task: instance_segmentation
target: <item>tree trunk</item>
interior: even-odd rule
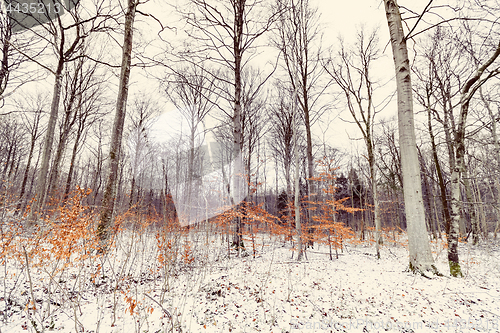
[[[474,76],[466,82],[461,92],[460,109],[460,115],[459,122],[455,136],[456,164],[452,172],[452,207],[453,217],[452,228],[458,228],[460,221],[461,213],[460,215],[461,198],[460,185],[461,173],[465,173],[465,142],[466,124],[470,101],[475,93],[487,79],[491,77],[490,75],[483,79],[480,78],[485,71],[496,59],[500,54],[500,42],[495,52],[491,58],[486,61],[483,65],[479,67]],[[450,261],[450,271],[453,276],[462,276],[460,268],[457,264]],[[450,251],[456,251],[457,244],[453,244],[452,250],[449,246],[449,255],[457,256],[457,262],[459,255]],[[474,233],[473,240],[475,244],[478,240],[480,235]],[[474,220],[473,233],[479,232]],[[458,235],[453,236],[453,241],[458,243]],[[452,233],[457,232],[454,229]]]
[[[412,90],[408,54],[399,8],[395,0],[384,0],[385,7],[391,42],[396,74],[398,109],[398,118],[399,138],[403,179],[403,187],[410,259],[410,270],[423,274],[427,272],[438,273],[436,269],[430,248],[428,235],[425,223],[425,213],[423,204],[420,171],[420,165],[418,159],[414,126]]]
[[[42,154],[42,161],[40,171],[39,170],[36,189],[37,195],[30,214],[29,225],[30,226],[36,223],[37,218],[37,214],[39,214],[45,205],[49,164],[52,150],[55,128],[57,121],[62,83],[62,72],[64,68],[64,60],[62,52],[62,49],[64,45],[64,37],[61,42],[58,66],[55,73],[55,80],[51,108]]]
[[[295,194],[294,198],[295,214],[295,228],[297,232],[297,259],[298,261],[302,260],[303,254],[302,247],[303,249],[302,238],[302,231],[300,211],[300,198],[299,175],[299,155],[297,137],[297,119],[296,121],[298,105],[294,105],[293,122],[293,139],[294,145],[295,165],[294,188]],[[295,91],[295,103],[298,103],[297,99],[298,99],[297,93]]]
[[[383,243],[383,240],[381,236],[381,227],[380,206],[378,198],[378,189],[376,177],[376,169],[375,158],[373,148],[373,144],[371,139],[371,135],[367,131],[367,144],[368,156],[370,172],[370,180],[374,205],[374,211],[375,233],[375,239],[376,255],[379,260],[380,258],[380,247]]]
[[[497,119],[500,115],[494,115],[490,105],[484,96],[481,87],[479,90],[480,96],[487,110],[491,120],[491,133],[494,146],[494,155],[496,160],[496,164],[497,170],[500,170],[500,144],[498,139],[497,128]],[[493,177],[496,191],[496,224],[494,230],[494,238],[497,239],[497,233],[499,229],[500,215],[500,183],[498,175],[497,177]],[[486,229],[486,233],[489,231]]]
[[[59,171],[61,162],[63,158],[70,129],[74,123],[75,118],[71,119],[72,113],[72,106],[74,102],[75,97],[73,91],[70,97],[70,101],[65,113],[64,116],[63,124],[61,128],[62,133],[60,135],[59,141],[57,145],[56,153],[52,165],[52,169],[50,173],[49,180],[48,188],[47,192],[49,196],[54,196],[57,186],[56,186],[59,176]]]
[[[234,63],[234,85],[235,89],[234,100],[233,127],[233,148],[232,157],[234,161],[233,176],[233,190],[231,197],[233,208],[237,204],[235,199],[244,191],[243,186],[241,171],[243,139],[241,121],[241,106],[242,84],[241,76],[242,66],[242,42],[244,25],[245,5],[245,1],[240,0],[236,0],[234,4],[234,10],[235,18],[234,23],[235,29],[233,41]],[[233,240],[233,245],[239,253],[245,249],[242,236],[242,222],[240,217],[235,217],[235,230]]]
[[[451,223],[451,217],[446,192],[446,188],[444,180],[443,174],[438,156],[437,147],[435,141],[435,137],[433,131],[431,119],[430,100],[430,92],[428,92],[427,99],[427,104],[428,126],[429,133],[431,140],[431,145],[434,163],[436,168],[436,172],[438,177],[438,182],[440,191],[440,195],[441,203],[443,207],[443,215],[444,217],[446,234],[449,235]]]
[[[469,214],[471,222],[472,234],[473,240],[473,244],[476,245],[478,244],[480,236],[480,228],[479,223],[476,212],[476,206],[474,198],[473,192],[467,170],[468,169],[464,166],[463,170],[464,170],[463,176],[462,178],[464,185],[467,201],[469,208]]]
[[[78,129],[73,148],[70,163],[70,167],[68,171],[63,199],[63,201],[67,199],[71,188],[71,184],[74,170],[75,162],[79,146],[79,142],[83,131],[83,124],[80,124],[79,128]]]
[[[429,183],[427,175],[425,161],[419,150],[419,153],[421,160],[422,173],[424,185],[425,193],[425,205],[427,212],[428,230],[430,229],[433,236],[433,239],[437,239],[437,235],[435,225],[434,216],[432,210],[431,200],[430,198],[432,194],[432,190]]]
[[[124,123],[126,112],[126,106],[128,94],[128,87],[131,68],[131,57],[133,37],[133,26],[137,4],[136,0],[127,0],[127,11],[125,14],[125,21],[124,42],[122,54],[122,59],[119,88],[116,107],[116,111],[113,128],[109,157],[109,173],[106,185],[103,199],[99,225],[97,230],[101,243],[102,251],[106,246],[105,241],[109,235],[109,229],[112,224],[113,213],[116,196],[116,184],[118,176],[118,172]]]
[[[18,214],[20,212],[22,207],[23,197],[25,193],[26,185],[28,180],[30,168],[31,168],[31,163],[33,155],[36,140],[32,137],[30,148],[28,155],[28,159],[27,160],[20,192],[19,197],[19,202],[17,206],[17,210]]]

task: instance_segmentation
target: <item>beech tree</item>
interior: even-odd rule
[[[420,174],[420,166],[417,153],[413,109],[413,103],[411,79],[406,37],[404,33],[399,7],[396,0],[384,0],[386,14],[389,30],[396,75],[398,110],[398,119],[399,139],[403,179],[403,187],[410,259],[410,270],[423,274],[432,273],[438,274],[430,248],[428,235],[426,226]]]
[[[448,241],[448,254],[451,276],[462,276],[458,256],[458,240],[460,232],[465,232],[463,223],[464,209],[462,201],[461,184],[463,184],[469,209],[468,214],[471,224],[472,239],[475,244],[479,241],[480,231],[479,219],[476,215],[476,198],[467,171],[465,160],[466,156],[465,142],[468,125],[469,105],[476,92],[489,80],[498,73],[499,67],[494,67],[495,61],[500,53],[500,44],[490,45],[489,49],[492,55],[477,54],[470,39],[472,34],[466,20],[459,28],[447,29],[438,27],[433,33],[431,46],[424,50],[425,64],[428,68],[417,72],[423,83],[418,95],[421,104],[427,109],[428,117],[428,128],[431,140],[431,145],[438,178]],[[448,201],[443,171],[439,160],[435,132],[431,121],[435,120],[443,126],[444,140],[448,155],[448,160],[451,176],[451,197]],[[482,38],[483,45],[488,45],[488,38]],[[474,72],[470,70],[471,64],[478,69]],[[458,114],[453,114],[457,108]],[[464,82],[463,77],[468,77]]]
[[[322,104],[321,96],[330,84],[324,80],[324,69],[321,63],[323,51],[321,46],[322,36],[320,31],[318,10],[312,6],[308,0],[281,0],[276,3],[280,14],[279,25],[273,38],[273,43],[280,52],[285,73],[295,95],[296,102],[299,106],[299,117],[303,119],[307,146],[308,196],[314,196],[315,190],[313,185],[314,169],[313,143],[311,130],[313,125],[328,108],[328,104]]]
[[[276,96],[272,98],[275,102],[271,104],[268,110],[270,114],[271,125],[270,132],[269,143],[272,149],[277,163],[281,161],[280,165],[283,169],[286,187],[286,193],[289,198],[292,194],[292,184],[291,169],[293,165],[294,149],[294,139],[293,134],[295,122],[294,123],[293,93],[288,89],[278,80],[275,84],[275,92]],[[280,168],[277,167],[277,173]],[[277,178],[275,182],[279,182]]]
[[[25,201],[26,187],[28,183],[29,176],[32,166],[32,162],[35,152],[36,143],[44,132],[44,128],[41,124],[45,113],[44,109],[46,108],[47,102],[43,94],[38,94],[35,96],[23,96],[23,98],[17,102],[18,106],[17,107],[22,111],[21,116],[22,121],[27,131],[29,139],[29,149],[19,195],[19,202],[17,206],[18,214],[23,212],[25,205]]]
[[[64,70],[67,64],[78,58],[78,52],[82,49],[84,41],[91,33],[108,29],[103,23],[109,17],[103,17],[101,12],[94,13],[94,16],[82,18],[82,8],[78,3],[75,7],[62,9],[58,12],[53,13],[54,19],[40,25],[42,29],[35,28],[29,31],[39,39],[47,42],[47,46],[54,50],[55,60],[52,65],[45,64],[38,59],[39,54],[30,54],[20,51],[24,56],[46,70],[54,76],[54,82],[52,98],[47,130],[45,134],[41,165],[37,182],[37,195],[31,211],[30,225],[34,223],[37,215],[44,208],[47,192],[47,188],[49,183],[47,178],[52,153],[55,129],[57,123],[62,91],[63,77]],[[62,19],[62,13],[67,13],[72,18],[66,21]],[[99,4],[96,4],[96,8],[102,9]],[[70,5],[75,5],[72,1]]]
[[[219,86],[223,89],[218,91],[221,97],[225,99],[231,107],[232,137],[233,142],[232,155],[234,166],[230,198],[234,206],[245,197],[245,177],[241,177],[243,170],[242,152],[243,148],[242,115],[242,101],[243,87],[242,80],[243,72],[251,57],[249,50],[256,49],[256,42],[258,38],[268,31],[275,19],[274,13],[268,14],[268,9],[261,0],[226,0],[222,1],[202,0],[190,0],[187,7],[179,10],[190,28],[187,32],[193,44],[186,42],[187,49],[180,54],[184,60],[197,64],[205,62],[220,66],[221,70],[216,77],[223,82]],[[241,219],[236,217],[233,244],[239,253],[244,248]],[[225,90],[226,85],[230,87],[229,91]],[[223,71],[226,75],[221,75]]]
[[[465,142],[467,119],[469,111],[469,105],[476,92],[489,80],[500,73],[500,65],[494,63],[500,55],[500,42],[493,48],[491,56],[477,63],[478,68],[462,87],[460,97],[460,113],[458,119],[457,127],[454,140],[455,144],[456,165],[452,170],[451,178],[452,210],[452,225],[458,225],[460,217],[460,200],[461,202],[460,184],[461,176],[466,172],[465,157]],[[475,245],[479,240],[479,229],[477,219],[472,221],[473,241]],[[467,197],[469,202],[473,201],[469,180],[464,177],[464,183]],[[452,275],[461,275],[461,271],[453,272],[452,270]]]
[[[375,158],[374,125],[377,112],[374,103],[374,83],[371,73],[375,61],[378,59],[380,52],[378,45],[378,39],[376,30],[368,35],[362,30],[357,32],[357,39],[352,50],[348,50],[341,38],[340,47],[337,56],[338,62],[331,59],[325,68],[341,90],[345,98],[346,105],[352,117],[362,134],[365,144],[368,156],[368,161],[370,172],[370,181],[374,207],[375,235],[376,242],[375,242],[377,258],[380,258],[380,251],[379,247],[382,242],[380,234],[381,225],[380,212],[380,206],[378,197],[377,174],[377,167]]]
[[[456,107],[454,101],[459,95],[460,75],[455,75],[463,72],[464,65],[458,65],[466,63],[462,53],[456,46],[447,30],[437,27],[432,34],[431,42],[429,47],[424,47],[421,58],[422,69],[418,68],[414,70],[420,82],[415,85],[418,102],[427,110],[427,125],[434,165],[438,181],[442,210],[448,242],[448,259],[454,271],[458,271],[460,267],[458,252],[459,223],[455,225],[452,216],[446,178],[456,166],[455,146],[453,135],[456,129],[456,121],[454,113]],[[440,152],[434,122],[441,125],[444,138],[443,142],[447,157],[448,172],[446,172],[443,161],[439,158]]]
[[[139,0],[127,0],[125,9],[124,38],[122,49],[122,54],[121,69],[119,81],[115,116],[113,125],[110,149],[109,154],[108,175],[105,187],[99,223],[97,231],[101,242],[101,249],[103,250],[107,247],[105,242],[109,235],[109,228],[111,228],[116,196],[116,188],[118,176],[118,170],[120,158],[120,152],[122,144],[122,138],[125,118],[131,68],[132,51],[133,43],[133,27],[136,14],[136,10],[139,3]]]

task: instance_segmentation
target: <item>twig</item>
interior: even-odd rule
[[[84,325],[78,320],[77,315],[76,308],[77,304],[79,307],[79,304],[72,301],[70,295],[63,289],[59,283],[55,281],[54,277],[46,270],[48,269],[43,268],[43,269],[48,276],[49,276],[50,280],[54,282],[55,286],[61,291],[63,295],[65,295],[72,306],[74,315],[75,329],[77,329],[77,325],[80,325],[81,328],[84,328]]]
[[[157,304],[157,305],[161,307],[161,308],[169,318],[172,322],[172,315],[157,301],[150,296],[146,294],[143,294],[147,297]]]
[[[170,321],[171,325],[171,332],[175,331],[174,330],[174,327],[173,318],[169,311],[164,308],[160,303],[145,293],[143,294],[159,306],[168,317]]]
[[[33,291],[32,282],[31,276],[29,268],[29,262],[27,252],[25,248],[25,246],[23,246],[23,249],[25,257],[26,263],[27,273],[29,281],[30,290],[31,296],[33,303],[34,306],[33,309],[36,310],[36,300],[35,300]]]

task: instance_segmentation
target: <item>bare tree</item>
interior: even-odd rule
[[[78,58],[78,54],[82,48],[84,40],[93,32],[107,29],[99,25],[108,18],[102,17],[100,12],[92,16],[84,19],[82,17],[82,6],[78,5],[70,10],[70,8],[54,13],[54,18],[41,25],[42,29],[32,29],[30,32],[36,35],[41,39],[47,42],[48,47],[53,49],[55,58],[55,66],[45,65],[35,56],[23,53],[26,57],[54,75],[54,82],[52,99],[47,130],[45,135],[41,166],[37,183],[37,196],[31,212],[30,224],[33,224],[36,216],[44,206],[47,193],[48,177],[48,173],[59,109],[62,90],[63,74],[66,64]],[[61,16],[64,12],[69,13],[71,20],[62,20]],[[98,3],[95,7],[99,7]]]
[[[322,36],[319,26],[319,16],[316,8],[312,6],[308,0],[279,0],[277,4],[277,12],[281,13],[273,42],[280,52],[286,74],[291,85],[296,95],[296,103],[299,103],[299,116],[303,117],[306,136],[307,150],[308,190],[309,200],[314,200],[315,191],[313,183],[314,169],[313,142],[311,129],[313,125],[328,108],[328,104],[321,104],[321,95],[329,85],[329,81],[324,81],[324,69],[321,63],[323,52],[321,46]]]
[[[367,155],[370,172],[370,181],[374,207],[375,233],[377,258],[380,258],[380,251],[379,247],[382,243],[382,239],[380,235],[381,224],[380,215],[380,206],[378,198],[377,176],[376,173],[377,167],[375,157],[375,144],[373,134],[376,112],[373,96],[376,82],[374,82],[371,73],[374,63],[378,58],[380,54],[376,29],[367,36],[363,30],[357,32],[357,39],[352,50],[348,50],[344,44],[343,40],[340,41],[340,48],[336,63],[331,59],[325,67],[327,71],[342,91],[349,111],[356,124],[360,130],[365,143],[368,155]]]
[[[465,84],[461,89],[460,100],[460,111],[454,140],[455,144],[456,165],[452,170],[451,178],[452,212],[452,225],[458,224],[461,216],[460,211],[460,185],[461,177],[464,182],[467,197],[469,202],[473,202],[472,193],[469,181],[467,177],[462,177],[466,172],[465,155],[466,151],[465,146],[466,129],[470,103],[476,92],[489,80],[500,73],[500,65],[494,63],[500,55],[500,42],[497,45],[492,47],[491,56],[485,59],[476,61],[477,69],[468,79]],[[476,244],[479,240],[480,233],[477,221],[474,216],[472,220],[472,224],[473,242]],[[462,274],[457,271],[456,275]]]
[[[24,127],[16,116],[12,114],[0,117],[0,120],[0,171],[0,204],[6,205],[8,196],[13,195],[12,190],[14,170],[16,170],[16,163],[18,163],[23,153],[24,148],[25,148],[23,144],[26,132],[24,131]]]
[[[3,106],[7,97],[12,96],[24,85],[42,78],[43,74],[39,70],[35,70],[31,67],[27,67],[28,59],[22,55],[25,52],[32,51],[37,48],[39,40],[37,36],[15,33],[13,33],[13,21],[11,17],[2,10],[0,13],[0,108]]]
[[[130,125],[129,150],[130,152],[132,180],[131,185],[129,207],[133,205],[139,200],[135,200],[137,183],[141,184],[138,179],[145,170],[145,166],[147,165],[147,158],[151,153],[150,140],[148,131],[151,125],[152,120],[158,115],[159,111],[157,104],[152,100],[145,96],[139,96],[138,94],[131,104],[130,120]]]
[[[409,241],[410,270],[424,274],[428,272],[438,273],[431,253],[425,221],[425,214],[422,196],[420,173],[420,166],[417,153],[414,123],[412,89],[410,71],[410,66],[406,41],[406,37],[404,34],[400,11],[396,0],[384,0],[385,8],[390,34],[391,43],[394,60],[396,76],[398,104],[398,120],[399,138],[403,176],[403,186],[408,237]]]
[[[67,199],[70,192],[75,171],[77,154],[82,147],[87,134],[97,121],[103,117],[104,113],[103,109],[108,107],[110,103],[104,98],[104,89],[106,80],[106,76],[97,75],[97,63],[88,63],[88,67],[83,70],[83,81],[79,87],[75,104],[75,120],[74,141],[71,153],[70,161],[66,179],[63,200]]]
[[[277,96],[272,98],[275,102],[270,105],[269,109],[271,125],[269,143],[273,151],[277,161],[279,160],[284,171],[287,197],[292,195],[292,187],[291,168],[293,165],[293,153],[294,143],[293,139],[294,117],[292,102],[293,93],[288,89],[286,89],[280,81],[277,81],[275,87],[275,92]]]
[[[269,15],[262,1],[258,0],[226,0],[222,1],[200,0],[190,0],[188,10],[180,10],[190,28],[188,32],[192,40],[197,45],[186,45],[189,49],[181,53],[182,58],[197,64],[208,61],[217,64],[223,68],[227,75],[225,78],[219,70],[218,79],[222,81],[222,91],[217,91],[231,106],[232,114],[228,114],[232,122],[233,142],[232,157],[234,164],[231,193],[232,205],[237,205],[246,195],[244,182],[246,177],[236,176],[241,174],[243,166],[241,157],[243,146],[242,117],[242,98],[243,88],[242,81],[243,71],[251,57],[248,51],[256,47],[256,40],[263,34],[268,31],[275,18],[273,14]],[[244,248],[241,219],[236,217],[233,244],[239,253]],[[225,91],[225,87],[231,88]]]
[[[12,32],[8,16],[3,14],[3,9],[0,16],[0,35],[1,49],[0,68],[0,98],[3,103],[3,95],[6,89],[9,78],[10,72],[9,55],[11,47],[10,42],[11,42]]]
[[[487,111],[491,125],[490,129],[493,146],[494,158],[496,162],[496,165],[493,165],[493,169],[495,169],[497,174],[500,170],[500,143],[498,135],[497,121],[500,119],[500,100],[495,96],[491,99],[486,97],[487,95],[481,87],[479,91],[481,99]],[[500,224],[500,181],[498,176],[494,174],[493,179],[496,191],[496,223],[494,229],[494,238],[496,239]],[[497,112],[494,112],[493,107],[493,101],[495,101],[497,105]],[[498,94],[499,84],[494,86]]]
[[[448,259],[450,263],[450,268],[454,267],[455,272],[460,266],[458,252],[459,225],[453,226],[452,216],[446,178],[456,166],[455,145],[453,134],[456,130],[456,120],[454,114],[456,107],[454,101],[459,95],[460,78],[463,74],[466,62],[462,54],[453,41],[450,33],[445,28],[437,27],[433,32],[430,45],[425,47],[421,57],[423,64],[421,69],[415,68],[415,72],[419,79],[419,83],[415,84],[418,100],[427,110],[427,124],[434,164],[436,171],[448,243]],[[439,158],[438,139],[434,125],[434,121],[441,125],[444,138],[443,142],[447,152],[449,171],[447,174],[442,166],[442,162]]]
[[[392,121],[396,119],[382,120],[379,123],[381,129],[378,133],[377,137],[378,163],[378,168],[380,176],[379,181],[381,187],[385,187],[386,191],[385,195],[387,202],[390,206],[389,210],[393,212],[392,217],[387,221],[393,225],[395,224],[398,228],[403,229],[400,205],[400,198],[403,192],[403,183],[401,169],[401,161],[397,135],[397,127]]]
[[[84,47],[80,52],[81,57],[72,63],[68,64],[71,69],[66,72],[63,78],[63,116],[60,122],[59,129],[59,138],[49,177],[48,188],[47,192],[49,196],[55,196],[55,192],[57,187],[61,165],[67,146],[67,144],[74,127],[81,118],[81,108],[84,94],[86,98],[90,98],[93,94],[89,90],[94,89],[96,84],[96,77],[98,68],[98,64],[90,61],[84,57],[85,54]]]
[[[43,133],[45,129],[41,126],[41,122],[45,113],[44,109],[46,108],[46,100],[43,94],[36,94],[38,95],[22,97],[22,101],[18,101],[18,108],[21,112],[21,117],[30,139],[29,150],[19,195],[19,202],[17,207],[18,213],[21,213],[24,208],[24,197],[28,180],[32,165],[32,161],[35,151],[36,143]]]
[[[116,197],[116,188],[118,177],[118,171],[124,124],[126,112],[131,65],[133,42],[133,26],[136,15],[136,11],[139,1],[135,0],[128,0],[124,9],[125,18],[124,29],[124,39],[122,47],[122,58],[118,92],[116,106],[116,110],[112,133],[109,155],[108,177],[106,183],[99,223],[97,231],[101,242],[101,250],[108,248],[105,242],[109,235],[109,228],[111,227]]]
[[[178,69],[170,76],[165,79],[165,91],[169,100],[174,104],[184,119],[188,126],[187,130],[189,139],[186,185],[184,197],[178,204],[177,210],[181,218],[185,218],[187,224],[192,223],[191,218],[191,213],[200,200],[199,193],[193,188],[195,181],[195,177],[199,181],[203,175],[202,157],[200,146],[204,139],[205,134],[202,128],[210,112],[217,103],[218,97],[216,93],[216,77],[209,73],[203,64],[189,64]]]
[[[242,101],[242,128],[244,147],[243,154],[247,172],[247,188],[246,193],[250,193],[250,185],[252,181],[252,174],[254,174],[252,167],[254,156],[263,137],[264,137],[267,120],[267,114],[266,109],[267,101],[262,95],[261,91],[262,81],[267,80],[263,76],[260,70],[253,68],[247,68],[243,74]]]

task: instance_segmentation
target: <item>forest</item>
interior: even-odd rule
[[[400,332],[499,331],[500,267],[498,234],[500,230],[500,139],[497,130],[500,118],[500,1],[492,0],[369,1],[339,5],[310,0],[5,0],[0,7],[0,254],[2,283],[0,294],[0,332],[201,332],[297,332],[308,331],[375,332],[393,330]]]

